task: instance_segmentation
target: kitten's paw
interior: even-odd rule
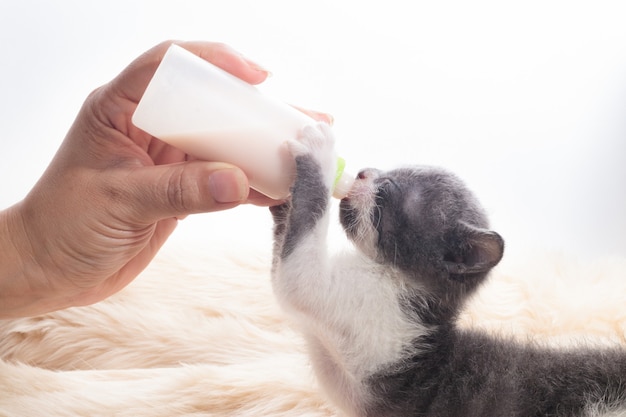
[[[335,139],[331,127],[325,123],[320,122],[314,125],[305,126],[300,133],[297,139],[289,142],[289,148],[292,154],[296,158],[302,156],[309,156],[320,165],[321,170],[326,179],[332,184],[334,178],[336,166],[336,156],[334,150]]]

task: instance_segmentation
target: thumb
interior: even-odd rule
[[[131,183],[127,190],[131,195],[131,205],[134,213],[141,221],[153,222],[166,218],[177,217],[195,213],[218,211],[234,207],[246,201],[249,193],[249,184],[246,175],[238,168],[228,164],[199,161],[176,164],[155,166],[142,168],[134,172],[129,179]]]

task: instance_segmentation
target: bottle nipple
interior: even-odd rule
[[[348,173],[344,171],[346,163],[344,159],[338,156],[337,162],[337,166],[334,184],[333,195],[336,199],[341,199],[345,198],[348,194],[355,180],[353,176]]]

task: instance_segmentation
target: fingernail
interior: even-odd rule
[[[219,203],[230,203],[242,201],[246,199],[248,191],[247,180],[242,172],[237,169],[224,169],[213,172],[209,177],[209,191],[214,200]]]
[[[319,112],[316,111],[316,118],[318,121],[322,121],[326,123],[331,126],[334,124],[334,117],[331,115],[327,113]]]
[[[268,78],[272,76],[272,72],[267,69],[263,66],[259,64],[255,61],[243,56],[243,58],[248,64],[251,68],[257,71],[266,73]]]

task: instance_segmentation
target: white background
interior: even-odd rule
[[[442,165],[460,174],[478,194],[492,216],[493,227],[507,239],[509,255],[525,249],[553,249],[577,256],[625,255],[626,249],[626,8],[621,2],[531,1],[318,1],[314,2],[239,0],[217,1],[34,1],[2,0],[0,7],[0,153],[0,207],[7,207],[23,197],[45,169],[89,91],[108,81],[145,50],[165,39],[202,39],[226,42],[272,71],[274,75],[261,89],[288,102],[334,114],[339,149],[353,173],[366,166],[385,168],[414,163]],[[233,244],[269,239],[270,217],[264,208],[243,207],[224,213],[192,216],[181,223],[170,244],[204,244],[221,240]]]

